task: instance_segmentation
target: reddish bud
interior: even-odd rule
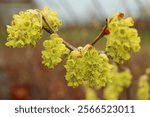
[[[103,32],[103,35],[109,35],[110,34],[110,30],[107,28],[105,28]]]
[[[118,19],[122,19],[124,17],[124,13],[121,12],[117,14]]]

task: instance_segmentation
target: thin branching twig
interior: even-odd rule
[[[48,29],[47,29],[43,27],[43,29],[47,31],[48,33],[53,34],[54,33],[58,35],[52,28],[48,22],[46,18],[46,17],[43,16],[43,19],[46,24],[48,27]],[[75,47],[64,40],[63,41],[64,45],[70,50],[72,51],[76,49]]]

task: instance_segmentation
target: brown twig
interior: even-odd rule
[[[53,34],[54,33],[58,35],[52,28],[45,17],[44,15],[43,17],[42,17],[48,27],[48,29],[43,27],[43,29],[47,31],[48,33]],[[64,45],[70,50],[72,51],[76,49],[75,47],[64,40],[63,41]]]
[[[102,30],[93,42],[91,42],[91,44],[93,47],[95,43],[96,45],[97,41],[98,41],[105,35],[111,34],[110,33],[110,32],[108,28],[108,19],[106,19],[106,23]],[[109,20],[109,22],[110,22],[110,21]]]
[[[68,49],[72,51],[76,49],[76,48],[64,40],[63,41],[63,42]],[[52,34],[51,31],[43,27],[44,30],[51,34]],[[57,35],[58,35],[58,34],[57,33]]]
[[[43,17],[42,17],[44,21],[48,27],[49,29],[49,33],[51,34],[55,33],[55,32],[50,25],[47,20],[45,16],[43,14]]]
[[[96,42],[98,41],[105,35],[104,31],[105,32],[107,28],[107,25],[105,25],[103,29],[93,42],[91,42],[91,45],[94,46],[94,44],[98,43]]]

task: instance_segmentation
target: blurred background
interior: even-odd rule
[[[124,92],[120,95],[119,99],[136,99],[137,82],[140,75],[144,74],[146,68],[150,66],[150,4],[150,0],[84,0],[22,0],[0,0],[0,99],[85,99],[85,92],[83,87],[73,88],[67,87],[67,84],[64,78],[65,74],[65,70],[63,66],[65,62],[63,62],[57,66],[54,70],[50,70],[45,67],[41,64],[41,50],[43,49],[42,44],[43,40],[49,35],[46,32],[35,48],[28,47],[23,49],[11,49],[4,46],[7,37],[6,26],[11,23],[13,14],[18,14],[19,11],[23,11],[29,9],[43,9],[44,6],[48,6],[59,13],[59,18],[63,21],[63,25],[60,28],[59,34],[67,41],[76,46],[83,46],[88,43],[92,41],[99,33],[103,26],[107,17],[112,15],[117,12],[124,12],[126,16],[132,16],[135,21],[135,27],[137,28],[142,41],[141,46],[141,50],[139,53],[133,54],[129,61],[125,62],[124,66],[129,67],[134,77],[130,87],[124,90]],[[105,38],[96,44],[96,48],[103,49],[105,46]],[[99,98],[103,99],[103,89],[97,91]]]

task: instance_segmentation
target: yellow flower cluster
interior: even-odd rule
[[[58,31],[58,27],[62,24],[61,20],[58,19],[58,15],[57,12],[52,11],[52,10],[47,7],[46,7],[42,10],[41,11],[41,12],[44,18],[45,17],[47,21],[47,22],[55,32]],[[44,28],[49,29],[49,28],[43,19],[43,24]]]
[[[136,29],[130,27],[134,25],[134,22],[132,18],[130,17],[129,17],[125,19],[123,13],[118,13],[111,17],[109,18],[107,23],[108,25],[108,29],[110,33],[111,34],[105,35],[105,36],[107,40],[106,46],[106,50],[107,52],[112,58],[115,62],[119,63],[123,63],[124,60],[126,60],[130,59],[130,54],[133,50],[133,52],[138,52],[140,49],[140,37],[139,37]]]
[[[55,67],[56,65],[62,61],[62,59],[63,55],[64,55],[66,54],[68,50],[63,43],[63,39],[58,36],[59,35],[54,34],[53,33],[50,37],[51,40],[45,40],[43,44],[44,48],[44,50],[42,52],[42,60],[43,58],[42,64],[43,64],[49,68],[50,68],[50,69]]]
[[[118,99],[120,94],[123,90],[125,88],[129,87],[131,83],[132,77],[131,73],[130,73],[129,69],[126,69],[126,70],[122,72],[118,72],[117,67],[114,67],[114,70],[112,72],[112,83],[109,83],[105,89],[104,92],[104,98],[108,100],[116,100]]]
[[[85,86],[84,85],[85,93],[85,99],[88,100],[98,100],[99,99],[97,94],[95,90],[92,88]]]
[[[14,21],[13,19],[12,24],[10,27],[8,24],[7,28],[7,32],[9,33],[7,40],[6,46],[16,48],[16,47],[21,48],[27,45],[30,45],[35,46],[37,42],[40,38],[42,34],[42,23],[41,16],[39,12],[35,10],[28,10],[24,12],[19,12],[19,15],[14,15],[13,17]]]
[[[138,87],[137,94],[137,99],[142,100],[148,100],[150,97],[150,87],[148,81],[148,75],[146,74],[144,75],[142,75],[139,79]]]
[[[101,54],[99,55],[98,51],[93,47],[90,45],[88,45],[83,48],[80,48],[80,52],[79,50],[72,51],[69,57],[68,58],[67,62],[65,66],[66,70],[66,75],[65,77],[68,83],[68,86],[77,87],[85,82],[86,82],[88,86],[93,87],[99,88],[103,86],[105,86],[106,83],[111,82],[111,76],[110,72],[112,68],[112,65],[108,63],[108,59],[106,55],[105,54]]]
[[[24,11],[19,12],[19,15],[14,15],[13,18],[14,19],[11,24],[11,26],[8,25],[7,28],[8,36],[6,46],[16,48],[16,47],[21,48],[22,48],[27,45],[32,45],[33,47],[35,46],[37,42],[40,38],[42,34],[42,28],[48,29],[49,31],[49,25],[54,31],[58,31],[58,26],[62,25],[61,24],[61,22],[58,18],[57,12],[55,12],[51,10],[47,7],[46,7],[42,10],[32,10],[32,9],[22,12]],[[45,18],[47,22],[45,22],[44,18]]]

